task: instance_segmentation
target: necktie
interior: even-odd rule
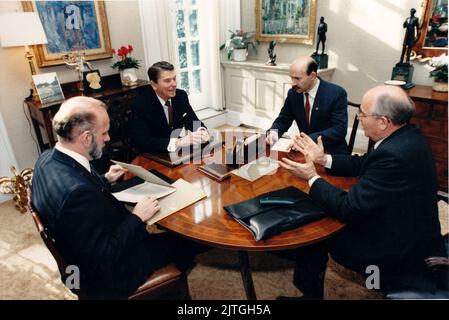
[[[169,120],[168,123],[170,128],[173,128],[173,108],[171,104],[170,100],[167,100],[165,103],[166,107],[167,105],[168,111],[168,116]]]
[[[304,109],[305,107],[305,113],[307,126],[309,126],[309,118],[310,108],[309,97],[309,93],[305,92],[307,93],[304,93],[306,98],[305,104]]]

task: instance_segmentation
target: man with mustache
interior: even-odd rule
[[[266,142],[271,145],[275,143],[289,128],[295,119],[300,131],[306,133],[316,142],[319,135],[322,136],[325,150],[332,154],[344,154],[348,153],[348,148],[345,140],[347,128],[348,115],[347,114],[347,95],[345,90],[337,85],[328,82],[321,79],[317,76],[318,65],[311,57],[300,57],[292,62],[290,69],[290,75],[292,82],[292,87],[289,91],[283,107],[279,115],[273,123],[267,134]]]

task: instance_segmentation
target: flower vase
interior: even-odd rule
[[[433,90],[439,92],[448,92],[448,83],[443,81],[444,82],[434,81],[434,83],[432,87]]]
[[[137,84],[137,78],[138,80],[135,68],[128,68],[120,71],[120,76],[121,82],[123,86],[132,86]]]

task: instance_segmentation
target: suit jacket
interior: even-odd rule
[[[333,154],[348,154],[348,148],[345,139],[346,135],[348,118],[347,111],[347,95],[344,89],[336,85],[320,79],[320,83],[313,106],[313,110],[311,114],[310,126],[307,126],[305,115],[303,93],[299,93],[292,89],[289,90],[287,97],[278,117],[274,121],[270,129],[277,129],[280,137],[289,129],[294,119],[298,126],[299,130],[307,134],[316,142],[319,135],[321,135],[326,152]]]
[[[341,250],[342,258],[354,269],[364,273],[366,265],[377,265],[385,276],[386,271],[394,273],[402,273],[406,270],[423,263],[425,257],[441,254],[441,238],[437,204],[437,182],[435,166],[431,151],[419,130],[413,125],[406,125],[389,136],[374,150],[363,157],[344,155],[333,156],[331,172],[342,176],[359,176],[359,181],[347,192],[330,184],[322,179],[316,179],[310,190],[310,197],[326,208],[329,213],[348,225],[334,240]]]
[[[156,244],[150,238],[145,225],[138,217],[132,214],[118,201],[113,197],[104,181],[101,181],[72,158],[54,148],[44,152],[37,161],[34,172],[32,190],[32,205],[39,214],[44,225],[55,240],[56,245],[67,264],[79,266],[81,278],[80,283],[82,290],[92,297],[126,297],[136,290],[159,265],[157,249],[153,248]],[[65,270],[60,270],[61,275]]]
[[[134,101],[132,107],[132,137],[133,145],[138,148],[140,152],[151,152],[166,151],[172,131],[169,126],[162,106],[155,92],[149,85]],[[174,130],[184,128],[194,131],[201,126],[206,127],[201,123],[190,105],[187,94],[184,90],[177,89],[175,97],[171,99],[173,110],[173,114]]]

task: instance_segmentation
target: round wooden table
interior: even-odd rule
[[[344,227],[342,223],[331,217],[324,218],[257,242],[251,233],[231,217],[222,207],[250,199],[267,192],[290,186],[294,186],[308,193],[309,187],[307,181],[302,180],[280,166],[274,174],[264,176],[253,182],[248,181],[232,174],[230,178],[219,183],[197,170],[198,164],[185,164],[172,168],[140,156],[132,162],[148,169],[155,169],[174,180],[181,178],[204,190],[208,197],[189,206],[184,209],[161,220],[157,223],[162,227],[188,239],[212,246],[239,251],[240,267],[248,299],[255,300],[256,296],[249,267],[247,251],[260,251],[292,249],[321,241],[333,235]],[[355,178],[329,176],[322,167],[317,167],[320,175],[328,181],[347,190],[356,182]],[[291,153],[287,156],[296,160],[302,157]],[[276,155],[279,159],[287,155],[283,152]]]

